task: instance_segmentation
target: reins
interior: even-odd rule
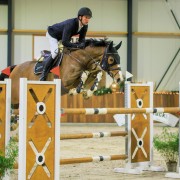
[[[87,70],[87,67],[90,65],[88,64],[92,61],[89,61],[86,65],[79,59],[75,57],[71,54],[71,51],[68,51],[70,52],[65,54],[69,55],[73,60],[75,60],[82,66],[84,70]],[[91,63],[96,65],[94,69],[91,70],[91,72],[94,72],[98,70],[96,70],[100,63],[100,61],[98,58],[97,61],[84,49],[84,52],[85,50],[87,54],[90,59],[90,60],[94,61]]]
[[[71,55],[71,52],[66,55],[69,55],[72,59],[76,60],[80,65],[81,63],[81,65],[85,71],[86,67],[82,62],[81,60]]]

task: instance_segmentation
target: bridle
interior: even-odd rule
[[[114,70],[121,71],[120,63],[118,66],[119,67],[113,68],[114,65],[118,64],[116,59],[114,57],[114,62],[111,64],[108,63],[108,60],[109,56],[117,55],[118,53],[116,52],[112,53],[108,52],[109,46],[107,46],[104,53],[102,60],[100,64],[100,67],[105,71],[113,78],[115,77],[118,72],[114,75],[113,74],[111,71],[116,71]]]

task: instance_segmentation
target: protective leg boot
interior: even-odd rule
[[[40,81],[45,81],[50,70],[53,64],[54,59],[50,56],[49,56],[43,70],[40,78]]]

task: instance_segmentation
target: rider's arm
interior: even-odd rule
[[[69,24],[67,24],[64,28],[62,35],[62,44],[67,47],[74,48],[78,48],[78,45],[74,43],[69,42],[71,41],[72,34],[72,30],[73,26]]]
[[[84,46],[85,38],[88,26],[85,26],[80,30],[79,35],[79,42],[77,43],[73,43],[69,42],[71,41],[72,34],[73,36],[72,32],[74,27],[72,25],[68,24],[69,25],[66,25],[63,31],[62,38],[62,44],[67,47],[74,48],[84,48],[85,44]]]
[[[85,42],[85,39],[88,28],[88,25],[87,25],[83,26],[84,27],[80,30],[79,35],[79,43],[84,42]]]

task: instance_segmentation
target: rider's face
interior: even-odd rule
[[[87,25],[88,24],[91,17],[89,16],[81,16],[80,19],[81,17],[81,21],[82,25]]]

